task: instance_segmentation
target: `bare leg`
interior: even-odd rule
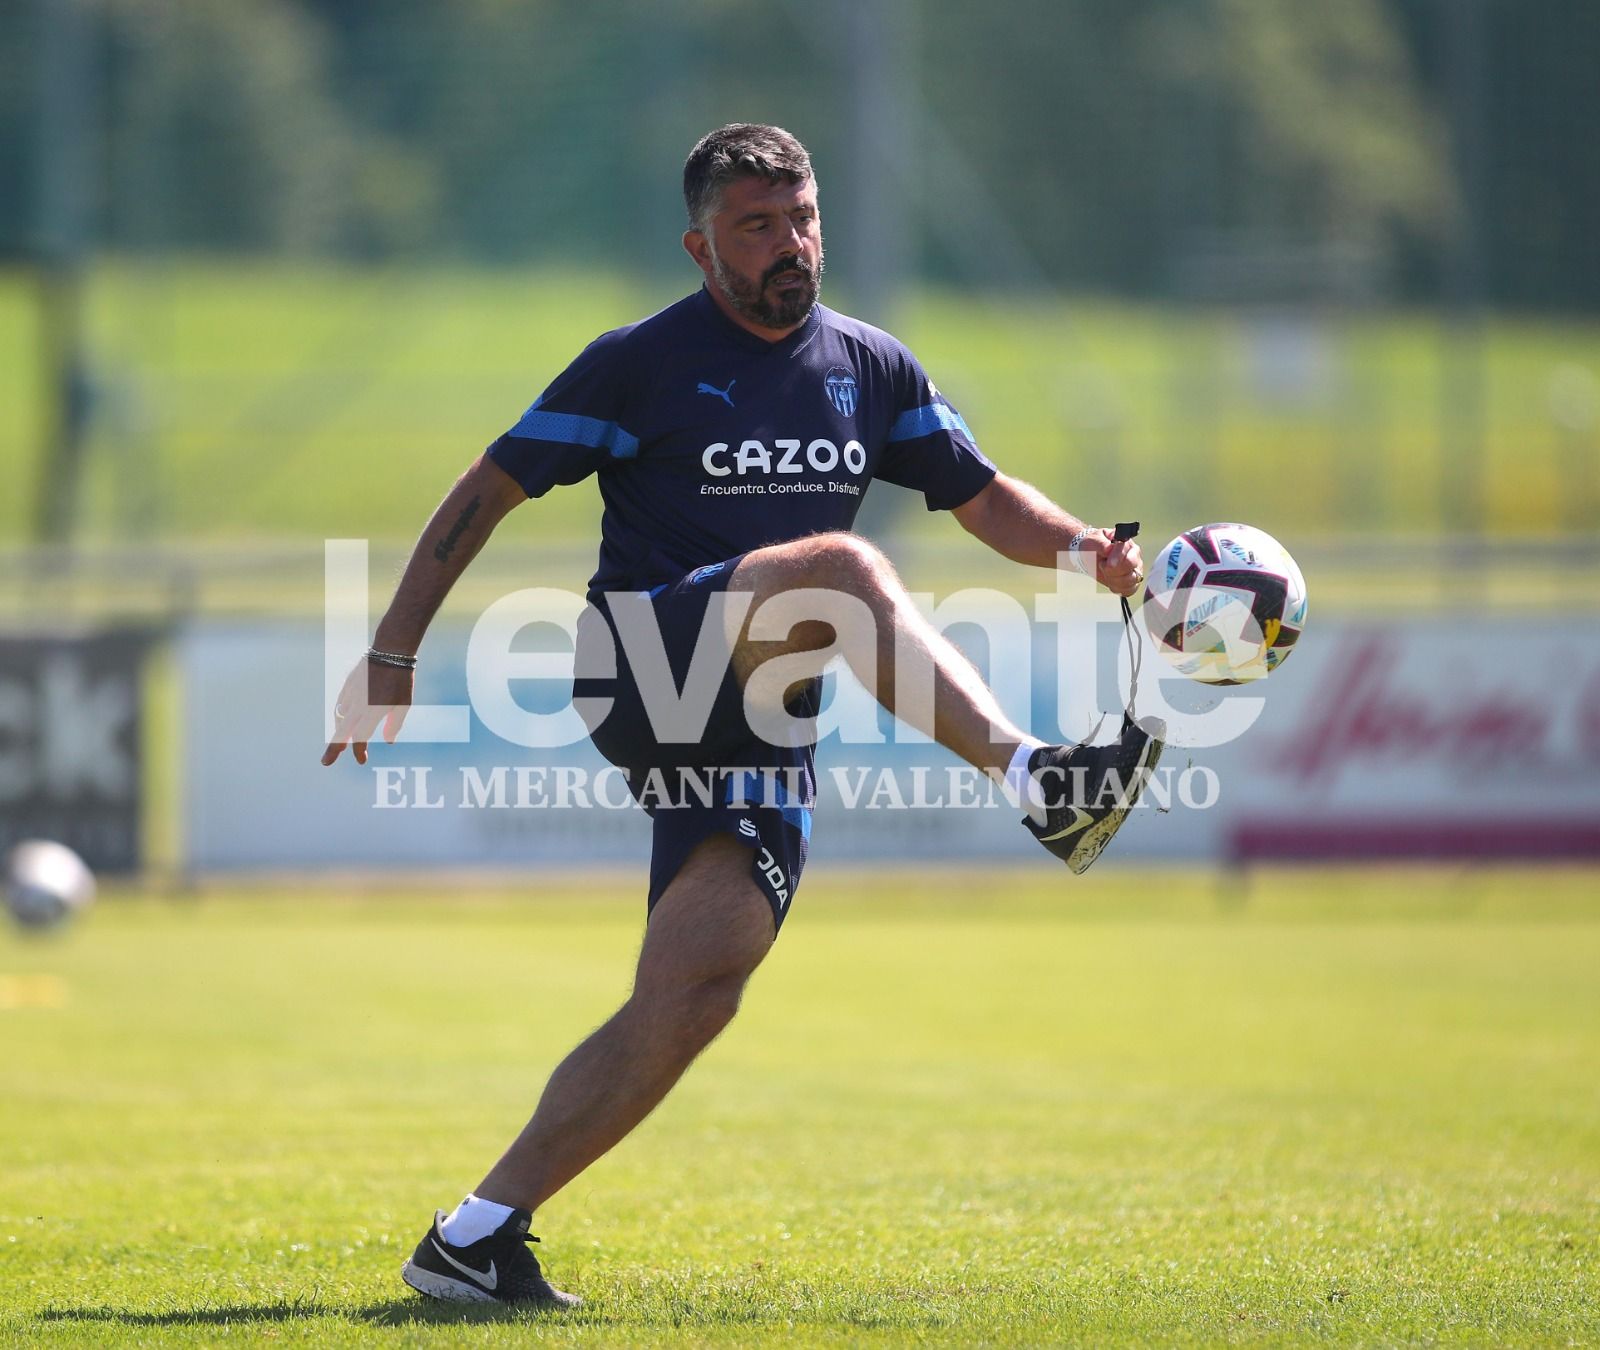
[[[535,1209],[632,1131],[665,1096],[693,1060],[732,1021],[747,979],[768,951],[775,935],[770,908],[749,876],[749,848],[718,835],[702,843],[658,902],[647,930],[633,993],[620,1010],[569,1055],[552,1075],[531,1121],[474,1192],[485,1199],[524,1209]],[[734,670],[742,685],[772,657],[806,655],[806,673],[816,673],[837,649],[858,673],[866,672],[878,701],[979,768],[1003,772],[1021,738],[972,664],[921,616],[883,554],[857,535],[824,534],[752,552],[736,568],[727,588],[753,593],[752,614],[770,598],[806,588],[832,591],[863,603],[872,620],[866,636],[825,620],[799,621],[782,640],[758,641],[741,634],[734,647]],[[926,666],[934,693],[933,709],[896,708],[896,661]]]
[[[721,834],[702,842],[658,901],[646,931],[632,995],[614,1016],[578,1046],[554,1072],[529,1123],[474,1192],[482,1198],[526,1210],[538,1207],[633,1130],[665,1096],[695,1058],[732,1020],[749,977],[775,939],[772,911],[750,876],[750,849]]]
[[[781,641],[753,641],[749,622],[735,643],[732,658],[736,676],[744,686],[763,663],[780,656],[815,653],[814,675],[837,650],[883,706],[980,769],[1002,774],[1024,735],[1005,715],[972,663],[928,622],[909,597],[887,557],[859,535],[830,532],[751,552],[741,561],[728,583],[728,590],[751,592],[750,621],[756,622],[762,605],[773,598],[804,589],[824,590],[865,605],[872,618],[871,633],[859,638],[848,622],[815,618],[797,623]],[[932,707],[897,706],[897,663],[921,665],[933,693]]]

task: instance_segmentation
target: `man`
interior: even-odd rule
[[[1043,745],[1011,724],[973,667],[920,616],[882,553],[848,530],[872,478],[909,487],[1009,559],[1053,568],[1061,557],[1125,597],[1143,580],[1138,546],[1082,524],[1027,485],[998,473],[912,355],[891,336],[817,304],[823,258],[816,185],[804,146],[780,128],[739,123],[704,136],[685,163],[686,250],[705,276],[703,288],[657,315],[598,338],[455,484],[424,532],[366,657],[345,683],[324,765],[350,745],[360,764],[379,722],[392,742],[411,699],[415,655],[437,606],[501,518],[517,503],[596,472],[604,501],[600,560],[579,634],[575,690],[601,752],[623,769],[654,822],[647,926],[631,998],[556,1069],[528,1125],[475,1190],[448,1217],[441,1211],[402,1272],[409,1285],[438,1298],[569,1306],[578,1300],[551,1287],[525,1245],[532,1211],[628,1134],[729,1022],[788,910],[805,860],[814,782],[809,738],[823,663],[840,653],[881,703],[1013,790],[1028,809],[1027,828],[1076,872],[1088,866],[1116,830],[1160,753],[1162,726],[1125,719],[1120,739],[1104,747]],[[726,663],[707,714],[684,733],[661,727],[664,683],[686,690],[703,651]],[[649,796],[667,769],[740,766],[714,800]],[[899,697],[912,686],[932,689],[931,701]],[[757,771],[777,785],[745,791]]]

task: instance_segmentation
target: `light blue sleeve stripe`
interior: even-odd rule
[[[543,411],[535,402],[508,434],[514,437],[606,449],[613,458],[625,459],[637,456],[639,445],[638,438],[624,430],[618,423],[578,415]]]
[[[904,411],[892,425],[887,439],[890,444],[929,435],[939,430],[960,431],[970,441],[976,443],[971,431],[959,413],[947,404],[936,403]]]

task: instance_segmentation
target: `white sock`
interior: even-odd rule
[[[1032,753],[1046,743],[1032,738],[1024,738],[1017,747],[1005,772],[1004,783],[1009,792],[1036,824],[1044,825],[1047,819],[1044,803],[1037,784],[1028,774],[1028,763]]]
[[[465,1247],[488,1236],[498,1229],[515,1211],[510,1207],[469,1194],[440,1225],[441,1234],[450,1246]]]

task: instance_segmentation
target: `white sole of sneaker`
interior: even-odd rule
[[[1144,754],[1133,775],[1134,787],[1129,796],[1127,806],[1115,809],[1085,832],[1066,862],[1069,869],[1074,875],[1081,875],[1096,860],[1115,834],[1128,813],[1137,802],[1150,775],[1159,763],[1165,742],[1152,738],[1146,745]]]
[[[423,1269],[408,1258],[402,1269],[402,1278],[410,1287],[427,1296],[447,1301],[467,1303],[494,1303],[498,1301],[490,1294],[466,1282]]]

